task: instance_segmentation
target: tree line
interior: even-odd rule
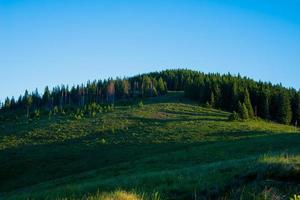
[[[111,104],[120,99],[128,99],[134,97],[149,97],[162,95],[166,94],[168,90],[173,91],[184,91],[186,97],[213,108],[220,109],[232,112],[232,118],[235,119],[239,118],[246,119],[257,117],[285,124],[297,124],[300,119],[300,92],[292,88],[286,88],[279,84],[272,84],[268,82],[256,81],[252,79],[238,75],[211,73],[207,74],[196,71],[184,69],[177,69],[138,75],[130,78],[101,80],[71,87],[65,86],[56,87],[51,90],[46,86],[43,95],[39,94],[37,90],[30,94],[26,91],[24,95],[20,96],[16,101],[14,98],[7,98],[2,106],[2,111],[8,110],[19,109],[27,110],[27,113],[38,108],[52,109],[55,106],[61,107],[69,105],[82,106],[93,103],[100,104]]]
[[[168,70],[161,72],[149,73],[153,78],[162,77],[170,90],[184,90],[186,97],[213,108],[220,109],[233,112],[232,119],[248,119],[250,118],[259,117],[263,119],[275,121],[279,123],[297,125],[300,120],[300,92],[292,88],[286,88],[279,84],[272,84],[268,82],[256,81],[247,77],[243,77],[239,75],[235,76],[231,75],[230,73],[226,74],[211,73],[207,74],[196,71],[182,69],[180,70]]]
[[[93,104],[114,104],[115,100],[128,99],[134,97],[153,97],[166,94],[167,92],[167,87],[162,78],[155,79],[155,78],[145,75],[140,75],[132,78],[120,78],[104,80],[100,80],[91,82],[89,81],[85,84],[70,87],[65,85],[54,87],[51,91],[47,85],[41,95],[36,88],[35,92],[29,93],[26,89],[24,95],[20,95],[18,99],[7,97],[1,107],[1,111],[4,112],[18,110],[25,110],[28,118],[30,113],[38,109],[53,110],[55,107],[62,108],[69,106],[77,106],[82,107]]]

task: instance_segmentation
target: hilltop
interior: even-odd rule
[[[300,136],[299,132],[293,127],[259,119],[229,121],[230,112],[201,106],[196,102],[185,98],[183,92],[170,92],[164,96],[133,100],[129,102],[118,102],[112,107],[106,108],[95,114],[76,117],[59,112],[50,117],[45,114],[30,121],[24,116],[12,121],[1,121],[0,148],[0,194],[5,199],[88,199],[184,199],[219,198],[224,197],[232,199],[286,198],[296,193],[299,189],[298,182],[300,161],[298,143]]]
[[[85,84],[70,87],[65,85],[55,87],[51,90],[46,86],[42,95],[37,90],[31,93],[26,90],[24,95],[20,95],[18,99],[7,97],[0,110],[0,120],[9,120],[20,117],[19,114],[26,115],[28,119],[32,118],[39,117],[41,113],[51,115],[58,112],[59,109],[77,116],[82,115],[75,109],[84,107],[84,112],[88,112],[92,114],[103,110],[103,105],[112,105],[117,101],[130,101],[136,98],[146,98],[166,95],[167,91],[184,91],[185,97],[212,108],[233,112],[232,119],[251,119],[259,117],[263,119],[270,120],[283,124],[293,125],[297,126],[300,121],[300,92],[293,88],[286,88],[279,84],[275,85],[267,82],[255,81],[247,77],[235,76],[228,74],[206,74],[201,72],[184,69],[177,69],[138,75],[132,77],[89,81]]]

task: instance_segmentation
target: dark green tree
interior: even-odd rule
[[[229,100],[230,109],[233,111],[237,109],[238,107],[239,96],[238,89],[238,85],[236,81],[234,80],[231,84],[231,94]]]
[[[46,107],[50,108],[51,104],[51,93],[48,87],[49,86],[45,87],[44,93],[42,97],[42,102]]]
[[[229,117],[230,122],[231,121],[235,121],[239,119],[239,114],[237,112],[233,111],[233,112]]]
[[[33,100],[31,95],[28,95],[26,99],[27,112],[27,116],[26,114],[27,118],[29,118],[30,110],[31,105],[33,104]]]
[[[154,91],[154,86],[153,82],[149,76],[144,76],[142,82],[142,86],[141,91],[142,97],[151,97],[155,95],[156,94],[158,93]]]
[[[292,117],[291,106],[289,94],[285,91],[281,90],[281,91],[278,96],[278,104],[277,106],[278,110],[276,118],[276,120],[280,123],[286,124],[290,124],[291,122]]]
[[[244,99],[244,103],[248,111],[248,114],[249,118],[253,118],[254,117],[254,113],[250,98],[250,93],[249,95],[248,89],[245,90]]]
[[[295,92],[294,96],[293,94],[292,103],[292,123],[295,124],[299,124],[300,122],[300,96],[299,92]]]
[[[209,103],[212,108],[215,108],[216,106],[215,96],[213,92],[212,92],[210,96],[210,103]]]
[[[5,98],[4,107],[6,110],[10,109],[11,105],[11,101],[8,97],[6,99]]]
[[[261,118],[266,119],[270,119],[270,113],[269,109],[270,105],[269,100],[270,102],[270,95],[268,90],[266,89],[262,89],[262,90],[260,94],[260,98],[258,106],[259,108],[258,113]]]
[[[157,93],[158,91],[159,95],[163,95],[166,94],[167,90],[164,82],[162,78],[160,77],[157,83]]]
[[[246,120],[249,119],[248,109],[247,108],[245,104],[240,102],[239,100],[238,105],[238,112],[240,119]]]

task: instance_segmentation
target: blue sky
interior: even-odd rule
[[[17,96],[27,89],[31,91],[37,87],[41,92],[46,85],[74,84],[85,82],[89,80],[120,76],[128,76],[140,73],[172,68],[189,68],[206,72],[237,73],[259,80],[269,81],[300,89],[300,5],[299,1],[285,0],[280,1],[272,0],[177,0],[125,1],[109,0],[105,1],[83,0],[0,0],[0,100],[7,96]]]

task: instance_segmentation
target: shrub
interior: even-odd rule
[[[141,108],[144,106],[143,102],[141,101],[138,103],[138,107]]]
[[[212,105],[208,102],[207,101],[205,105],[206,107],[207,108],[212,108]]]
[[[239,116],[237,112],[234,111],[229,117],[230,122],[231,121],[234,121],[239,120]]]
[[[100,140],[101,145],[102,144],[106,144],[106,140],[104,138]]]
[[[246,120],[249,119],[248,109],[247,108],[245,104],[240,102],[238,102],[238,111],[240,119]]]
[[[112,104],[108,106],[108,112],[110,112],[114,111],[114,105]]]
[[[291,200],[300,200],[300,195],[296,195],[296,193],[294,196],[289,199]]]
[[[78,120],[83,118],[84,116],[84,114],[82,110],[78,108],[74,116],[76,120],[77,119]]]
[[[56,105],[53,110],[53,114],[56,115],[59,111],[58,107]]]
[[[65,109],[61,109],[61,114],[64,115],[66,114],[64,110]]]

